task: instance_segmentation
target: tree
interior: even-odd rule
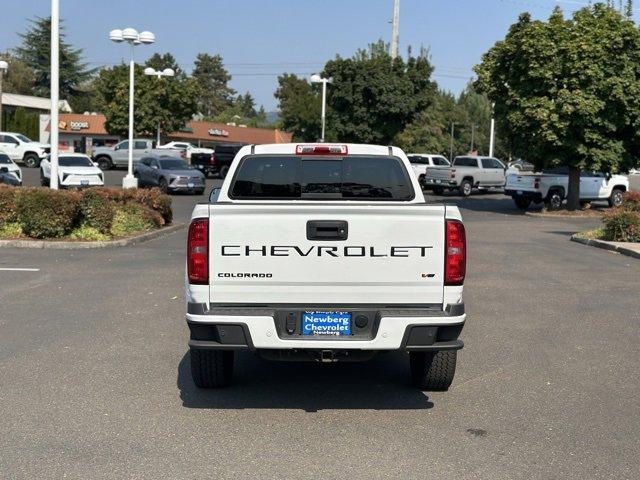
[[[197,103],[199,91],[197,84],[193,79],[183,77],[165,78],[160,79],[144,75],[142,66],[135,66],[135,113],[134,117],[136,133],[151,136],[155,134],[158,124],[165,133],[176,131],[183,127],[197,109]],[[120,65],[109,69],[105,69],[101,71],[96,82],[96,90],[99,100],[99,108],[106,116],[106,129],[113,134],[125,135],[128,130],[128,119],[129,65]]]
[[[174,70],[176,76],[185,75],[181,69],[175,58],[172,54],[167,52],[168,53],[162,54],[156,53],[149,58],[145,63],[145,67],[150,67],[155,69],[161,71],[167,68],[170,68]]]
[[[320,137],[321,131],[320,117],[321,111],[320,96],[305,79],[301,79],[294,74],[285,74],[278,77],[278,87],[274,95],[279,102],[280,118],[281,125],[284,130],[293,133],[294,140],[301,141],[315,141]]]
[[[475,67],[478,78],[476,87],[495,102],[495,114],[501,130],[509,134],[509,143],[514,153],[535,162],[539,168],[560,165],[569,167],[568,209],[576,209],[579,205],[580,172],[584,170],[616,171],[623,161],[631,162],[640,152],[640,32],[633,22],[625,19],[615,10],[600,3],[577,11],[571,19],[565,19],[558,7],[547,22],[531,20],[528,14],[521,15],[518,22],[511,27],[505,39],[497,43],[483,56],[481,64]]]
[[[24,62],[18,59],[14,56],[8,53],[4,54],[0,54],[0,59],[6,61],[10,66],[3,76],[3,90],[7,93],[13,93],[27,95],[33,95],[34,73],[32,69]]]
[[[19,34],[23,44],[15,49],[16,57],[27,65],[33,72],[33,95],[48,97],[50,93],[50,53],[51,17],[30,19],[31,25],[26,32]],[[82,62],[82,49],[75,49],[65,41],[64,27],[61,25],[60,44],[60,98],[69,101],[72,106],[79,91],[79,86],[90,80],[96,70],[87,68],[87,64]]]
[[[368,143],[388,144],[422,111],[429,105],[436,89],[435,83],[430,80],[433,69],[429,61],[427,52],[423,49],[416,58],[409,53],[406,61],[401,57],[391,58],[383,41],[370,45],[369,50],[359,50],[352,58],[344,59],[339,56],[327,63],[323,72],[323,77],[333,77],[333,82],[328,89],[328,137],[345,141]]]
[[[198,107],[201,113],[207,117],[212,117],[221,113],[232,105],[234,96],[236,92],[228,86],[231,76],[225,68],[223,64],[223,58],[219,55],[210,55],[206,53],[199,53],[195,61],[195,66],[192,75],[200,89],[198,101]]]

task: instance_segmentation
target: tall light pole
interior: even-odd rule
[[[8,64],[6,61],[0,60],[0,131],[3,130],[2,125],[2,102],[3,84],[3,80],[4,72],[8,70]]]
[[[492,103],[491,112],[490,133],[490,135],[489,156],[492,157],[494,156],[494,152],[495,132],[495,122],[494,113],[495,103]]]
[[[171,68],[167,68],[161,71],[154,69],[150,67],[146,67],[143,74],[150,76],[156,76],[159,80],[163,77],[172,77],[175,75],[175,71]],[[161,140],[160,136],[161,132],[161,128],[160,122],[158,122],[157,129],[157,137],[156,146],[160,146],[160,142]]]
[[[50,189],[58,189],[59,184],[58,169],[59,129],[59,30],[59,0],[51,0],[51,70],[50,81],[51,103],[50,130]]]
[[[135,72],[134,55],[134,47],[141,44],[153,44],[155,41],[155,35],[151,32],[147,31],[139,32],[132,28],[126,28],[122,30],[118,29],[112,30],[109,34],[110,40],[116,43],[120,43],[125,42],[129,43],[131,52],[130,64],[129,93],[129,128],[128,173],[123,179],[123,188],[137,188],[138,184],[137,180],[133,175],[133,148],[134,126],[134,76]]]
[[[310,77],[311,83],[322,83],[322,102],[321,119],[322,129],[320,142],[324,143],[325,139],[326,112],[326,94],[327,84],[333,82],[333,78],[322,78],[319,74],[315,74]]]
[[[392,26],[392,35],[390,49],[390,54],[393,60],[398,56],[399,42],[399,27],[400,5],[400,0],[394,0],[394,4]]]

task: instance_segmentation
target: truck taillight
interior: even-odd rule
[[[208,253],[209,241],[209,219],[196,219],[191,222],[189,229],[188,238],[187,267],[188,279],[190,284],[208,284],[209,280],[209,257]]]
[[[458,220],[447,219],[445,226],[445,285],[455,286],[456,285],[463,285],[466,273],[466,237],[465,228],[462,222]]]
[[[211,166],[216,166],[217,162],[217,160],[214,152],[213,154],[212,152],[209,162]]]
[[[455,174],[456,170],[454,169],[452,169],[450,173],[450,178],[453,179],[455,178]]]
[[[296,155],[348,155],[348,149],[347,145],[296,145]]]
[[[535,178],[534,181],[534,187],[535,189],[539,189],[540,187],[540,178]]]

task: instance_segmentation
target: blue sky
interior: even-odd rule
[[[320,70],[326,61],[336,55],[350,56],[358,49],[379,38],[389,40],[393,0],[183,0],[179,1],[155,0],[60,0],[62,17],[65,21],[67,38],[73,45],[84,49],[86,60],[94,66],[114,64],[128,59],[128,48],[110,43],[107,36],[110,29],[130,26],[153,31],[157,37],[156,45],[136,48],[136,56],[142,61],[155,52],[172,52],[185,70],[190,71],[197,52],[221,53],[233,78],[231,85],[240,92],[248,91],[270,111],[278,105],[273,97],[278,73],[287,72],[307,75]],[[436,70],[434,77],[442,87],[458,93],[472,75],[471,68],[488,48],[503,37],[520,12],[529,11],[536,17],[547,17],[555,5],[559,5],[568,13],[586,4],[586,0],[401,0],[400,31],[401,52],[406,52],[407,45],[429,47]],[[17,33],[25,30],[28,17],[49,15],[49,0],[4,0],[0,20],[0,52],[19,44]]]

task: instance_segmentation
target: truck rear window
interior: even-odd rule
[[[395,200],[410,200],[414,198],[413,188],[409,177],[401,161],[395,157],[377,156],[326,157],[308,158],[296,156],[280,156],[261,155],[244,158],[239,165],[230,190],[230,197],[236,199],[263,199],[374,200],[384,201]]]

